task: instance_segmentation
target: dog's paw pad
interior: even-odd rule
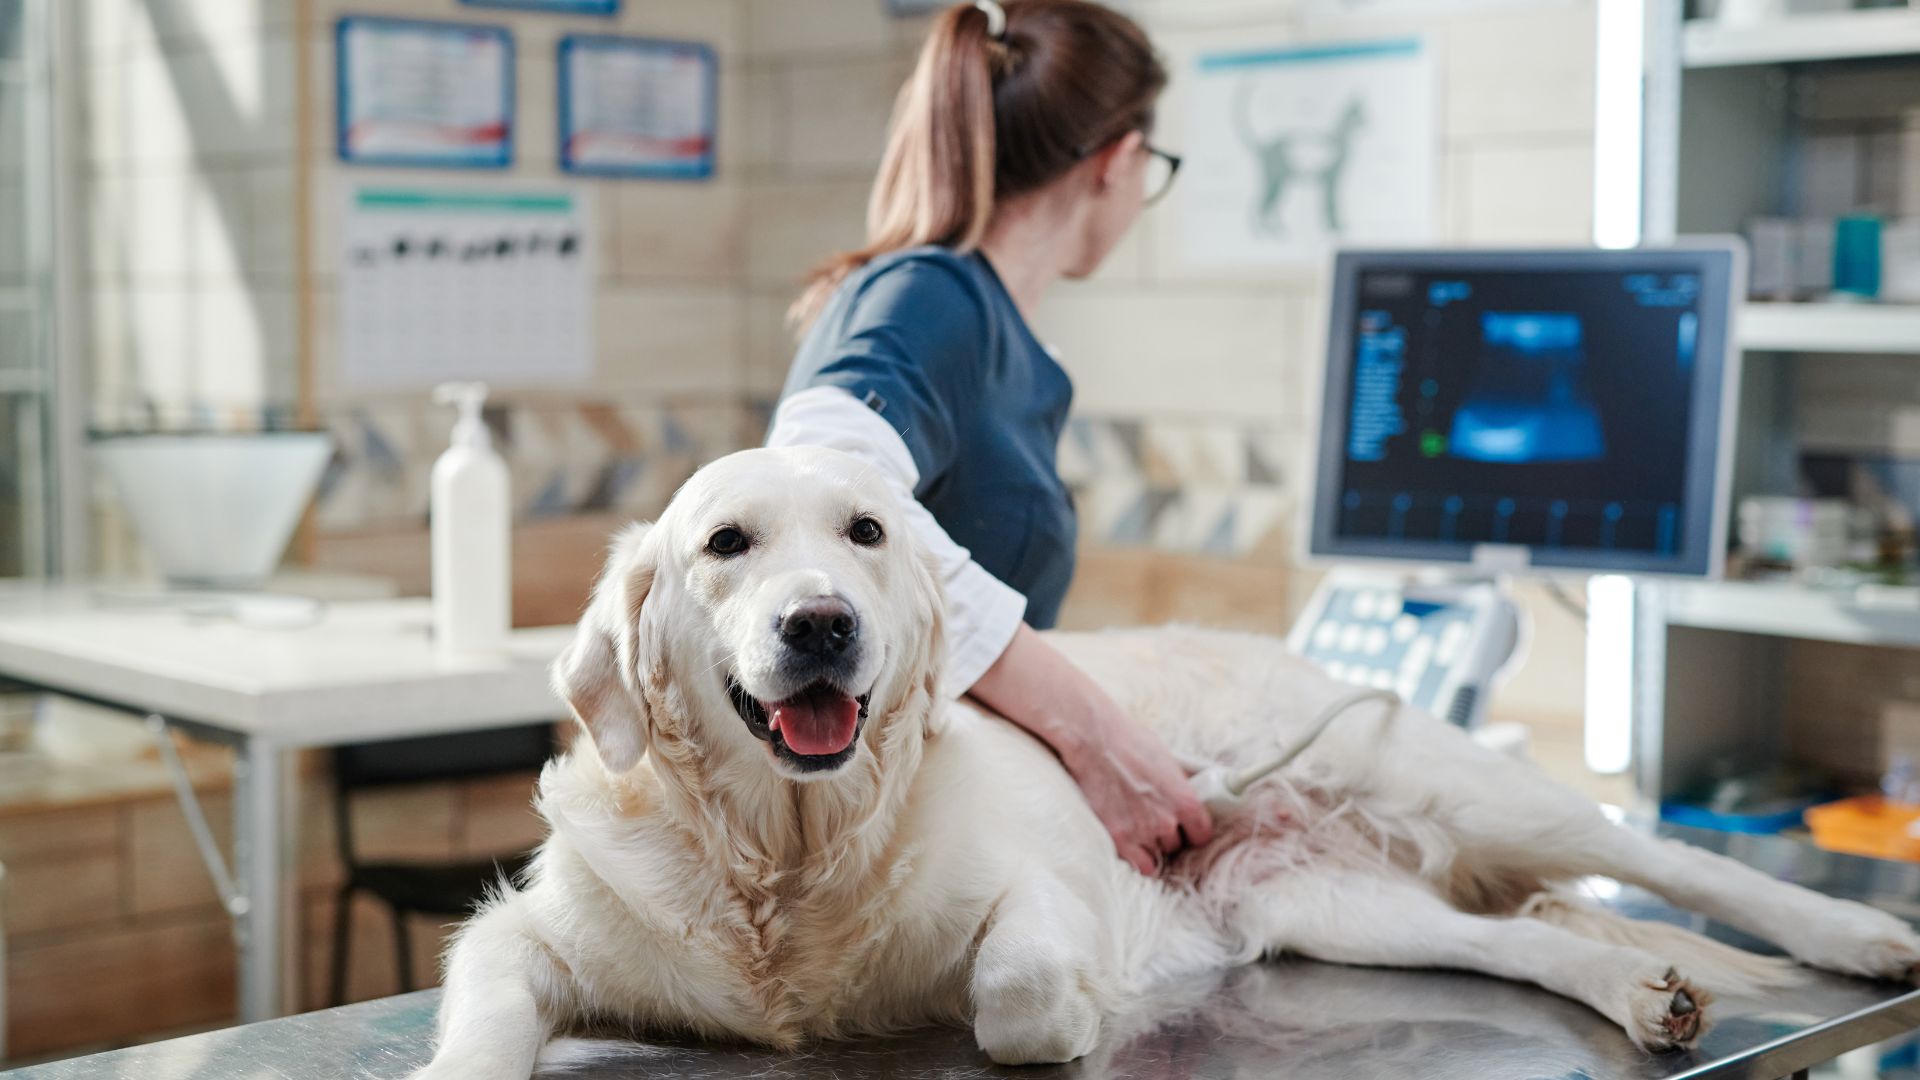
[[[1661,978],[1645,981],[1636,993],[1634,1005],[1635,1025],[1631,1032],[1636,1042],[1649,1051],[1659,1052],[1691,1047],[1707,1029],[1707,1008],[1713,996],[1681,976],[1675,969],[1669,968]]]

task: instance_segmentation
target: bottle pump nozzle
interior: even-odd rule
[[[483,420],[483,407],[489,391],[487,384],[482,382],[450,382],[437,385],[432,393],[435,404],[454,405],[460,413],[453,428],[451,441],[454,445],[491,446],[491,435]]]

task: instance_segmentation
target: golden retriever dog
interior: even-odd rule
[[[1049,749],[1009,721],[940,696],[943,596],[890,488],[854,458],[823,449],[734,453],[699,470],[655,523],[623,533],[553,679],[589,737],[544,770],[536,802],[551,831],[523,883],[506,888],[467,923],[450,948],[436,1055],[419,1075],[440,1080],[525,1079],[555,1035],[585,1027],[749,1041],[779,1050],[932,1024],[969,1025],[983,1053],[998,1063],[1063,1062],[1089,1053],[1109,1016],[1159,983],[1284,952],[1348,964],[1467,969],[1531,983],[1591,1006],[1649,1051],[1689,1046],[1705,1028],[1711,993],[1794,979],[1790,961],[1758,958],[1667,925],[1633,922],[1584,903],[1566,887],[1587,874],[1613,877],[1776,943],[1801,963],[1871,978],[1906,978],[1920,956],[1920,938],[1896,917],[1787,884],[1726,858],[1612,825],[1594,804],[1421,711],[1378,703],[1354,709],[1217,823],[1217,838],[1146,878],[1118,860],[1105,830]],[[1300,735],[1322,708],[1349,692],[1267,637],[1186,629],[1054,635],[1052,640],[1191,765],[1256,763]]]

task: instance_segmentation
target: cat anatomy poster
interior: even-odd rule
[[[1186,261],[1199,265],[1295,265],[1320,262],[1338,244],[1416,244],[1434,239],[1438,144],[1436,73],[1430,50],[1417,38],[1382,41],[1322,43],[1256,50],[1208,53],[1197,56],[1189,85],[1187,128],[1188,168],[1181,177],[1181,209]]]

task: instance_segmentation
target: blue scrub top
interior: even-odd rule
[[[883,256],[850,276],[837,291],[800,345],[781,397],[817,386],[839,386],[874,409],[902,435],[920,475],[914,494],[955,542],[968,549],[976,563],[1027,598],[1025,621],[1039,630],[1053,626],[1073,575],[1077,526],[1071,497],[1058,474],[1056,453],[1072,397],[1071,380],[1031,331],[985,257],[926,245]]]

